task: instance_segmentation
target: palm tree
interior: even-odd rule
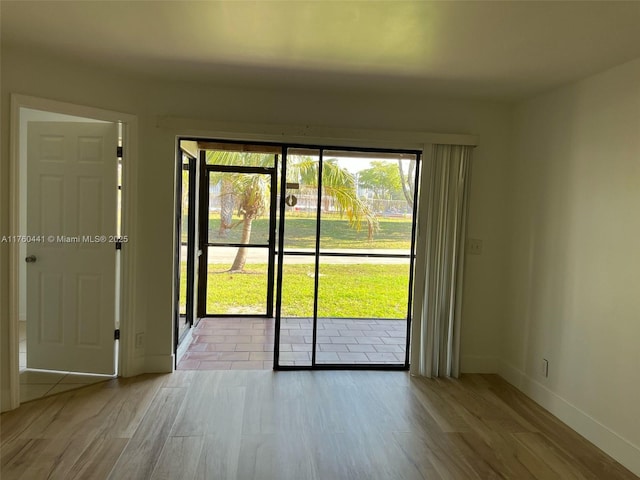
[[[241,244],[249,244],[253,221],[262,215],[268,207],[271,187],[265,175],[257,174],[244,174],[220,172],[215,177],[221,185],[221,223],[220,232],[229,230],[242,224]],[[324,198],[330,198],[340,214],[346,215],[350,227],[360,231],[364,221],[367,225],[369,241],[379,226],[374,213],[357,197],[354,176],[339,165],[336,159],[323,160],[322,193]],[[318,160],[307,156],[290,156],[287,161],[287,181],[299,183],[307,188],[317,190],[319,165]],[[274,162],[273,155],[240,152],[210,151],[207,154],[207,163],[214,163],[218,165],[235,165],[272,166]],[[247,247],[240,247],[229,272],[239,273],[244,271],[248,251]],[[233,224],[229,212],[237,209],[241,220]]]

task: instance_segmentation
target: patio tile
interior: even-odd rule
[[[381,340],[386,344],[400,344],[405,345],[406,343],[406,338],[400,337],[382,337]]]
[[[340,360],[337,353],[335,352],[316,352],[316,361],[319,362],[339,362]]]
[[[327,344],[332,343],[331,339],[332,337],[322,335],[322,336],[318,335],[316,338],[316,343],[319,344]],[[310,344],[312,343],[313,339],[312,335],[308,336],[305,336],[305,343]]]
[[[374,345],[375,350],[378,352],[382,352],[403,353],[404,351],[404,346],[402,345],[397,345],[395,344],[389,345],[383,344],[385,345]]]
[[[266,352],[262,351],[264,352],[250,352],[249,356],[249,360],[256,361],[272,361],[273,359],[273,352]]]
[[[237,351],[235,352],[220,352],[219,360],[224,361],[246,361],[250,359],[250,352]]]
[[[274,336],[272,335],[253,335],[255,336],[251,336],[251,343],[273,343],[274,341]]]
[[[237,343],[235,351],[239,352],[263,351],[263,344],[257,343]]]
[[[386,331],[390,337],[405,337],[406,339],[406,330],[386,330]]]
[[[373,345],[369,344],[348,344],[347,346],[349,351],[352,352],[376,352]]]
[[[297,352],[311,352],[312,350],[312,345],[310,344],[292,344],[292,351]]]
[[[186,360],[182,359],[178,364],[177,369],[179,370],[183,370],[198,369],[199,365],[200,365],[200,361],[192,360]]]
[[[350,337],[354,337],[364,336],[362,330],[350,330],[340,329],[339,332],[340,336]]]
[[[363,331],[363,336],[368,337],[368,336],[373,337],[387,337],[389,336],[387,332],[383,330],[373,330],[369,331]]]
[[[318,346],[318,350],[320,351],[329,352],[348,352],[348,346],[345,344],[319,344]]]
[[[238,330],[238,335],[247,335],[252,336],[259,335],[263,335],[267,332],[265,328],[260,329],[256,328],[243,328]]]
[[[368,362],[369,360],[365,353],[346,353],[338,352],[338,355],[340,359],[340,361],[345,362]]]
[[[251,336],[249,335],[240,335],[232,336],[234,335],[230,336],[225,336],[224,338],[224,342],[235,343],[239,344],[244,343],[250,343],[251,341]],[[221,342],[214,342],[217,343],[223,343]]]
[[[214,345],[213,344],[203,343],[193,343],[188,347],[188,351],[207,351],[210,345]]]
[[[357,341],[355,337],[349,337],[343,336],[345,337],[331,337],[331,341],[332,343],[341,344],[349,344],[349,343],[353,344],[357,343]]]
[[[274,334],[275,320],[237,317],[221,319],[202,319],[193,332],[194,339],[177,368],[183,370],[195,369],[212,370],[273,369]],[[320,363],[374,363],[399,364],[404,362],[405,351],[406,322],[391,320],[341,319],[318,319],[318,327],[316,360]],[[312,320],[303,318],[282,319],[282,329],[280,333],[280,365],[309,366],[311,358]]]
[[[194,339],[194,343],[221,343],[225,342],[227,337],[223,336],[213,335],[197,335]]]
[[[210,351],[235,351],[236,347],[236,343],[217,343],[213,344],[206,344],[207,346],[207,350]],[[190,345],[189,350],[190,351],[191,350],[191,346]]]
[[[370,325],[372,331],[373,330],[381,330],[386,331],[388,328],[388,326],[383,324],[384,325],[378,324],[372,324],[374,325]],[[406,329],[406,326],[405,327]]]
[[[371,362],[398,362],[398,358],[396,357],[394,353],[367,353],[366,355]]]
[[[332,328],[318,329],[318,330],[318,336],[327,336],[325,337],[334,336],[339,336],[341,335],[338,329]]]
[[[371,344],[369,345],[378,344],[382,344],[384,340],[379,337],[371,337],[363,336],[365,337],[360,337],[357,339],[357,343],[362,344]]]
[[[303,336],[302,336],[281,335],[280,338],[280,342],[282,343],[297,344],[301,344],[305,343],[305,340]]]
[[[281,352],[279,358],[283,361],[301,361],[305,360],[310,361],[310,353],[304,352]]]
[[[232,335],[239,335],[239,330],[237,329],[224,329],[220,328],[222,329],[212,329],[214,335],[221,335],[225,336]]]
[[[184,355],[184,359],[189,360],[206,361],[219,360],[220,352],[193,352],[187,351]]]
[[[371,325],[367,324],[347,324],[346,326],[348,330],[367,331],[368,331],[372,330]]]

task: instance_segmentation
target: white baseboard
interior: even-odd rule
[[[121,370],[120,374],[124,377],[131,377],[139,375],[145,373],[145,356],[137,356],[130,359],[127,370]]]
[[[174,364],[175,360],[174,353],[169,355],[149,355],[145,356],[145,362],[144,373],[172,373],[174,369]]]
[[[498,373],[498,361],[495,357],[483,356],[463,355],[461,358],[460,369],[462,373],[470,373],[493,374]]]
[[[177,358],[177,363],[179,363],[182,358],[187,351],[189,347],[193,340],[193,328],[189,328],[182,340],[178,346],[176,354]]]
[[[618,434],[542,384],[529,376],[524,372],[503,361],[498,361],[498,374],[574,430],[634,473],[640,476],[640,448]]]

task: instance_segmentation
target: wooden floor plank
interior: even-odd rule
[[[496,375],[467,375],[458,380],[414,378],[403,372],[347,371],[179,371],[170,375],[147,375],[126,379],[119,379],[30,402],[0,417],[0,476],[2,480],[75,479],[255,479],[330,480],[353,479],[435,480],[540,479],[632,480],[638,478]]]
[[[160,388],[149,407],[145,416],[114,466],[110,478],[117,480],[125,478],[138,479],[149,479],[162,450],[168,438],[179,410],[185,398],[187,388]]]
[[[197,478],[198,465],[202,450],[205,440],[203,436],[193,436],[175,437],[171,436],[166,442],[151,477],[152,480],[192,480]],[[223,477],[208,477],[211,478],[225,478]]]

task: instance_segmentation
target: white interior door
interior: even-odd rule
[[[116,246],[110,237],[116,235],[117,199],[117,125],[112,123],[28,122],[27,144],[27,234],[39,241],[27,243],[27,258],[31,260],[26,266],[27,290],[27,367],[44,369],[105,374],[115,374]]]

